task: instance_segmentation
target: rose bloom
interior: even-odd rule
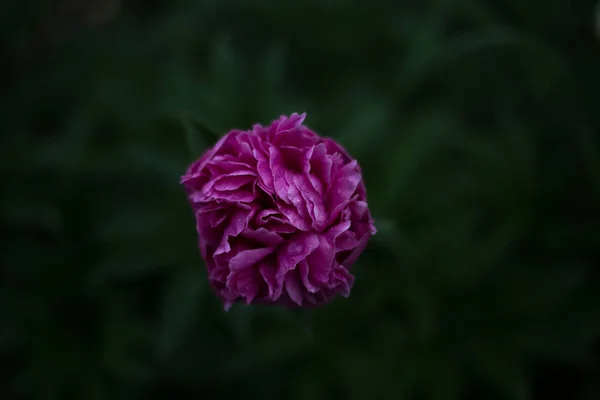
[[[266,127],[257,124],[249,131],[232,130],[188,168],[181,181],[185,187],[196,218],[200,252],[206,263],[209,280],[227,309],[235,302],[312,306],[323,304],[339,294],[347,298],[354,281],[350,269],[376,230],[366,202],[366,194],[359,165],[340,145],[330,139],[321,137],[302,124],[306,116],[295,113],[288,117],[283,116]]]

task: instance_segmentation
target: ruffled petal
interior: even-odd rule
[[[364,249],[370,237],[376,232],[366,199],[366,192],[360,168],[343,147],[331,139],[322,138],[304,125],[305,113],[280,117],[267,126],[255,125],[248,131],[232,130],[188,168],[181,180],[196,218],[200,252],[205,261],[209,279],[227,309],[236,302],[278,304],[286,306],[313,306],[327,302],[338,294],[348,296],[355,277],[348,271]]]

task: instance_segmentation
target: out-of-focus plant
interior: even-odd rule
[[[300,2],[180,1],[170,2],[93,2],[70,16],[54,2],[5,2],[0,13],[1,47],[7,61],[3,64],[0,151],[0,234],[2,238],[0,293],[0,351],[10,370],[0,378],[2,398],[69,399],[196,397],[316,398],[543,399],[554,397],[597,399],[600,395],[597,348],[600,331],[598,279],[599,219],[598,77],[600,54],[590,21],[593,6],[578,3],[505,0],[494,5],[471,0],[382,3],[304,0]],[[179,178],[188,165],[230,128],[242,128],[300,110],[309,113],[314,130],[330,134],[359,160],[369,192],[369,203],[379,230],[356,266],[357,281],[351,298],[311,312],[295,312],[274,308],[234,306],[226,315],[210,291],[199,260],[194,223]]]

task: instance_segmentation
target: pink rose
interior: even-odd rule
[[[306,116],[294,113],[289,117],[282,116],[267,127],[256,125],[249,131],[233,130],[220,139],[216,145],[190,166],[182,180],[196,216],[200,250],[207,266],[209,279],[227,309],[235,302],[281,304],[304,306],[318,305],[330,300],[338,293],[345,297],[349,295],[354,279],[350,269],[376,230],[366,202],[366,194],[359,166],[340,145],[330,139],[320,137],[302,124]]]

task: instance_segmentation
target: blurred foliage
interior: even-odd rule
[[[360,399],[600,399],[600,167],[599,126],[600,53],[593,2],[501,0],[495,3],[472,0],[374,1],[309,0],[280,2],[269,0],[148,1],[109,0],[42,2],[11,0],[1,5],[2,93],[0,152],[0,221],[2,276],[0,283],[0,350],[5,368],[0,385],[2,399],[157,399],[161,398]],[[237,306],[226,314],[209,288],[196,245],[194,221],[178,179],[190,162],[227,130],[265,122],[294,111],[309,113],[307,123],[321,134],[338,139],[362,164],[378,232],[355,268],[357,280],[351,297],[314,311]]]

